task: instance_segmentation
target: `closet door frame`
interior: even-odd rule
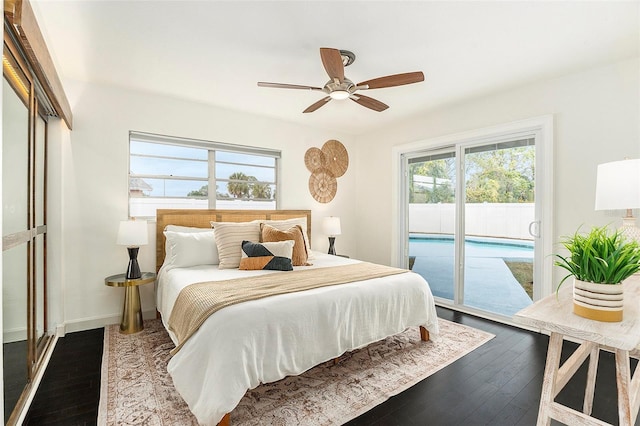
[[[47,114],[40,105],[38,95],[43,96],[42,91],[37,90],[37,81],[16,41],[5,26],[3,49],[3,55],[12,58],[3,65],[3,76],[28,109],[28,141],[27,187],[29,192],[27,196],[27,229],[3,236],[3,252],[10,249],[26,244],[27,256],[27,276],[26,280],[27,292],[27,360],[26,358],[27,383],[7,422],[9,425],[16,424],[19,414],[26,404],[34,379],[42,363],[47,347],[53,341],[52,336],[48,334],[47,313],[46,239],[47,225],[46,213],[47,191]],[[36,147],[36,138],[41,135],[36,133],[36,125],[39,119],[43,120],[42,133],[42,146]],[[41,268],[42,290],[39,295],[36,286]],[[36,327],[38,318],[42,318],[42,334],[37,333]],[[42,238],[41,256],[35,241],[40,237]],[[37,194],[37,188],[42,188],[43,194]],[[37,155],[40,150],[42,158]],[[41,218],[41,223],[36,223]]]

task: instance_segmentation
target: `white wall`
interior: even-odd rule
[[[638,58],[532,84],[505,92],[426,112],[396,125],[357,138],[356,165],[358,182],[367,182],[357,187],[357,206],[361,212],[356,235],[358,257],[365,260],[388,264],[393,262],[391,250],[392,235],[397,224],[392,222],[392,212],[399,207],[392,205],[392,147],[399,145],[550,114],[554,116],[554,177],[554,242],[562,235],[572,234],[580,225],[601,225],[613,222],[619,226],[621,220],[604,212],[594,212],[596,165],[608,161],[640,157],[640,64]]]
[[[339,237],[337,244],[341,253],[355,255],[356,216],[352,208],[356,190],[354,169],[349,170],[339,179],[337,196],[329,204],[320,204],[311,197],[308,190],[309,173],[304,164],[304,153],[312,146],[320,147],[327,139],[339,139],[352,156],[355,151],[352,137],[327,130],[320,130],[177,99],[81,82],[64,82],[74,116],[74,127],[67,144],[61,140],[59,156],[51,163],[52,175],[60,175],[61,187],[51,186],[50,200],[60,200],[61,218],[60,253],[59,287],[63,285],[63,318],[67,331],[85,329],[119,321],[123,296],[122,289],[106,287],[103,280],[107,276],[125,271],[128,259],[125,249],[114,244],[119,221],[127,218],[128,170],[128,134],[130,130],[238,144],[267,147],[282,150],[280,192],[281,200],[280,209],[312,209],[312,248],[324,251],[329,247],[326,237],[321,234],[320,223],[324,216],[333,215],[342,217],[344,234]],[[141,269],[155,272],[155,224],[149,224],[150,244],[141,248],[139,258]],[[143,309],[147,316],[153,315],[155,307],[152,284],[141,287]]]

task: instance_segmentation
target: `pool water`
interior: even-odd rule
[[[533,241],[508,239],[481,237],[466,237],[465,242],[465,257],[497,257],[505,259],[516,259],[524,261],[533,261],[534,245]],[[453,236],[447,235],[426,235],[411,235],[409,240],[411,256],[423,256],[436,255],[441,256],[446,255],[453,256],[454,250],[454,241]]]

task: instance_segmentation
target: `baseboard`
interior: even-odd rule
[[[67,333],[94,329],[98,328],[102,328],[108,325],[115,324],[119,324],[121,320],[121,314],[115,314],[106,316],[85,318],[70,321],[66,321],[63,325],[59,325],[56,330],[56,334],[59,336],[63,336]],[[156,318],[156,311],[155,310],[145,311],[143,313],[143,319],[152,319]]]
[[[17,329],[4,330],[3,335],[3,343],[10,343],[19,341],[23,341],[27,339],[27,332],[26,328],[15,328]]]

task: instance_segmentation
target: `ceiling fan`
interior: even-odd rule
[[[321,91],[329,95],[309,106],[303,113],[309,113],[315,111],[333,99],[340,100],[348,98],[365,107],[380,112],[387,109],[388,105],[370,97],[355,93],[358,91],[398,86],[424,81],[424,75],[421,71],[390,75],[369,80],[356,84],[344,76],[344,67],[354,63],[355,55],[349,51],[330,48],[320,48],[320,54],[323,65],[330,79],[323,87],[264,82],[257,82],[258,86],[263,87],[298,89],[317,91]]]

